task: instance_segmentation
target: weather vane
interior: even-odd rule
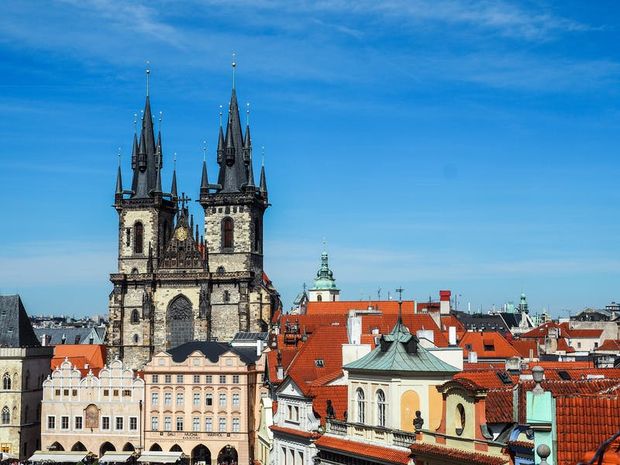
[[[236,54],[233,50],[232,55],[232,64],[231,62],[232,68],[232,84],[233,90],[235,87],[235,69],[237,64],[236,61]]]
[[[203,161],[206,161],[207,147],[207,142],[205,139],[203,142]]]
[[[149,95],[149,78],[151,70],[150,69],[150,62],[148,59],[146,62],[146,92],[147,98]]]

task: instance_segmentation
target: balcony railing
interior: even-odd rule
[[[367,441],[381,443],[403,447],[407,447],[416,441],[416,434],[413,432],[409,432],[377,426],[368,425],[357,423],[351,423],[328,418],[326,432],[340,436],[349,436],[353,438],[358,438]]]

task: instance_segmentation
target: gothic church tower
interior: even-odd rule
[[[193,340],[229,340],[239,331],[265,331],[275,308],[279,303],[278,296],[263,272],[262,237],[263,214],[268,205],[264,167],[259,187],[254,186],[249,125],[242,136],[237,100],[233,89],[225,138],[221,126],[218,154],[220,169],[218,184],[209,184],[206,163],[203,162],[199,200],[205,211],[204,237],[200,237],[200,228],[189,214],[187,203],[190,199],[177,193],[176,170],[172,176],[170,192],[162,192],[161,172],[164,162],[161,133],[155,138],[148,85],[149,73],[147,69],[147,93],[140,134],[134,134],[132,158],[132,182],[130,190],[124,190],[120,165],[118,170],[114,206],[119,215],[118,244],[118,271],[110,275],[113,286],[109,302],[109,319],[108,344],[111,357],[119,356],[130,368],[139,369],[156,353]]]

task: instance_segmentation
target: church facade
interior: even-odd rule
[[[132,157],[132,181],[130,189],[124,190],[120,165],[118,170],[114,206],[119,216],[118,241],[118,270],[110,276],[113,287],[109,302],[109,327],[107,344],[112,357],[118,356],[129,368],[140,369],[154,354],[193,340],[210,340],[229,341],[239,331],[266,331],[272,315],[280,299],[263,270],[263,215],[269,205],[265,169],[261,168],[259,183],[255,183],[252,159],[252,145],[249,124],[242,130],[236,93],[233,87],[225,131],[220,123],[217,152],[218,178],[214,185],[209,182],[206,161],[203,161],[201,184],[196,187],[197,198],[204,212],[204,224],[195,224],[188,207],[189,198],[178,194],[176,174],[173,170],[170,192],[163,192],[161,174],[164,159],[160,132],[155,136],[150,98],[147,93],[140,134],[134,134]]]

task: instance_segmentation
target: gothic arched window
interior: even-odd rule
[[[10,411],[8,407],[6,406],[3,407],[1,414],[1,423],[4,425],[8,425],[10,422]]]
[[[141,222],[136,222],[134,226],[134,253],[141,254],[143,253],[143,237],[144,233],[143,226]]]
[[[322,301],[322,295],[318,294],[320,295],[317,295],[317,301],[320,302]]]
[[[131,314],[131,323],[134,324],[138,324],[140,319],[140,317],[139,313],[137,309],[134,309]]]
[[[193,340],[193,329],[194,321],[192,305],[188,298],[180,294],[170,302],[167,312],[167,331],[169,347],[173,348],[185,343]]]
[[[234,245],[234,222],[232,218],[227,217],[222,220],[222,249],[233,249]]]
[[[365,423],[365,396],[364,391],[359,387],[356,392],[357,410],[357,422],[363,424]]]
[[[223,294],[223,298],[224,302],[229,302],[230,300],[230,294],[228,290],[225,290]]]
[[[7,373],[6,372],[3,376],[3,390],[10,390],[11,388],[11,378],[9,374]]]
[[[383,390],[379,390],[376,392],[377,414],[377,425],[382,427],[386,427],[386,401],[385,394]]]
[[[139,342],[139,338],[138,334],[134,334],[133,337],[133,342],[137,344]]]

